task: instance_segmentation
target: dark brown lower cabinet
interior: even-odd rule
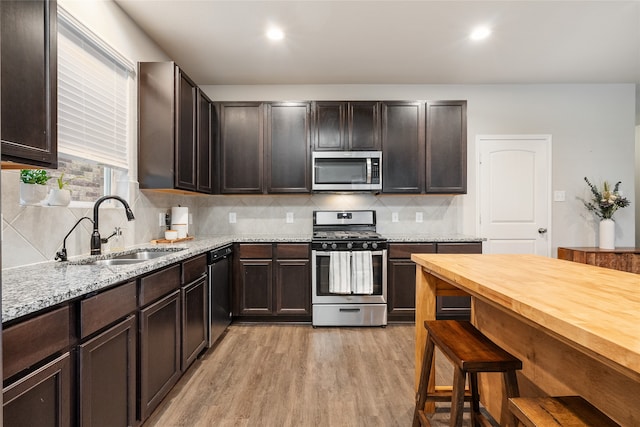
[[[207,342],[208,302],[208,293],[206,276],[193,283],[186,286],[181,289],[182,299],[182,349],[181,368],[183,372],[193,363],[199,354],[205,347]]]
[[[435,243],[390,243],[388,249],[388,287],[387,291],[388,297],[388,321],[413,321],[415,316],[415,263],[410,259],[411,253],[433,253],[437,250]]]
[[[412,253],[482,253],[482,242],[455,242],[437,243],[390,243],[388,251],[388,321],[414,321],[415,317],[415,264],[410,258]],[[437,298],[436,305],[436,319],[470,319],[471,304],[470,297],[462,296],[446,296]]]
[[[236,263],[236,272],[234,280],[234,316],[249,320],[253,317],[263,320],[292,321],[307,321],[311,319],[310,286],[310,253],[309,244],[292,243],[264,244],[239,244],[235,252],[238,256]]]
[[[124,426],[130,426],[135,425],[136,371],[136,315],[131,315],[119,323],[79,346],[79,383],[80,425],[97,427]]]
[[[67,426],[71,424],[71,407],[70,398],[71,382],[70,354],[66,353],[61,356],[12,384],[3,390],[3,422],[5,426]]]
[[[180,376],[180,290],[176,290],[158,301],[140,310],[139,317],[140,381],[139,414],[141,421],[146,419],[176,383]]]
[[[310,275],[310,263],[308,258],[299,260],[293,259],[277,260],[276,265],[276,315],[291,315],[310,316],[310,284],[308,278]]]

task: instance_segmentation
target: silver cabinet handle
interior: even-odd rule
[[[547,229],[545,228],[539,228],[538,231],[539,234],[545,234],[547,231]]]

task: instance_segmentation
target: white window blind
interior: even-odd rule
[[[124,169],[128,169],[128,150],[130,90],[130,80],[134,67],[59,7],[58,34],[58,150],[63,153],[92,160],[107,166]]]

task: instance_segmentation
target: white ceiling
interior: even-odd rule
[[[483,84],[506,83],[640,83],[640,0],[630,1],[361,1],[301,0],[296,1],[148,0],[116,0],[123,10],[153,39],[200,85],[271,84]],[[490,38],[480,43],[470,41],[468,35],[472,28],[481,24],[492,26],[493,32]],[[278,44],[263,37],[268,25],[278,24],[286,33],[285,39]]]

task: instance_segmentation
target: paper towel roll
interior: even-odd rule
[[[180,229],[185,229],[185,234],[188,233],[188,215],[189,217],[188,207],[183,207],[179,206],[177,207],[171,207],[171,219],[172,229],[176,229],[175,225],[181,225]]]

